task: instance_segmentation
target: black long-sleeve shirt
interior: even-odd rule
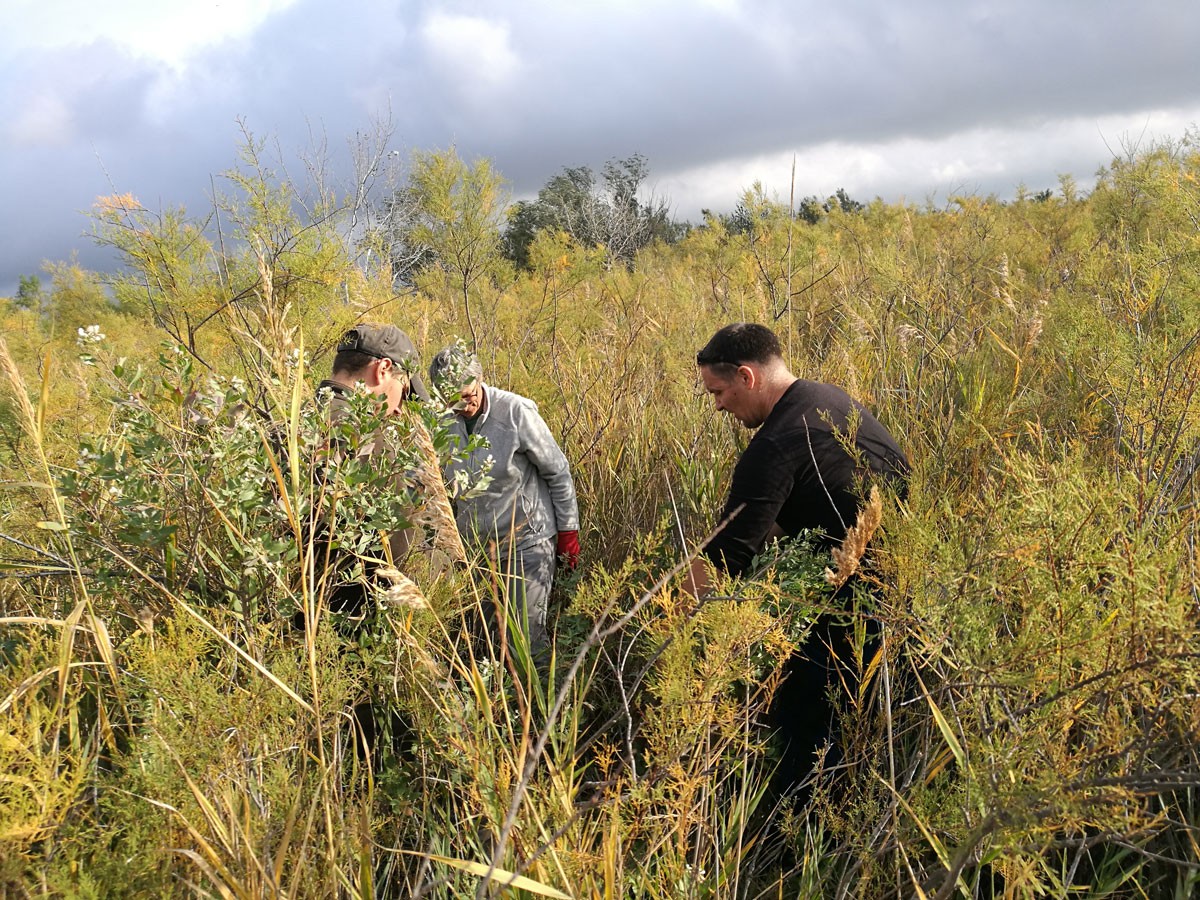
[[[763,546],[774,523],[787,535],[796,536],[803,528],[823,531],[826,545],[838,544],[856,519],[865,483],[872,477],[896,478],[902,483],[909,471],[908,461],[892,437],[871,413],[837,386],[798,379],[784,393],[738,460],[722,520],[742,507],[704,551],[717,566],[733,574],[742,574]]]

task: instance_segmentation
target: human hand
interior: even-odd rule
[[[557,538],[556,554],[569,571],[574,571],[579,564],[581,549],[578,537],[578,530],[558,531]]]

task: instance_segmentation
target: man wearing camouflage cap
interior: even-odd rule
[[[438,352],[430,366],[430,378],[440,396],[455,413],[449,430],[464,447],[470,435],[480,435],[488,442],[448,468],[449,479],[460,471],[474,477],[486,470],[491,482],[483,493],[457,503],[457,521],[464,539],[481,549],[492,547],[515,615],[527,624],[530,647],[539,658],[548,651],[547,607],[557,562],[573,570],[580,560],[579,517],[574,484],[567,461],[532,399],[485,384],[479,359],[461,341]]]

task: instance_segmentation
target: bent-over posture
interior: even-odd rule
[[[735,323],[720,329],[696,356],[700,376],[717,409],[729,413],[747,428],[758,429],[737,461],[722,518],[729,521],[704,550],[709,561],[718,569],[740,576],[771,537],[799,535],[804,528],[818,531],[818,545],[827,549],[840,543],[855,521],[867,487],[872,480],[890,481],[902,494],[910,465],[892,436],[869,411],[838,387],[795,377],[785,363],[777,336],[763,324]],[[850,631],[830,615],[816,621],[804,648],[788,664],[788,671],[776,694],[770,718],[785,746],[780,777],[793,783],[802,779],[812,765],[813,752],[827,740],[834,711],[825,698],[835,659],[848,652]],[[708,589],[708,571],[703,558],[692,562],[686,586],[699,597]]]
[[[475,479],[488,465],[491,481],[482,494],[456,503],[456,520],[465,542],[493,554],[513,610],[527,626],[530,645],[535,654],[542,655],[548,646],[546,627],[548,601],[558,556],[568,568],[575,568],[579,559],[579,518],[575,489],[568,462],[532,400],[485,383],[479,359],[459,343],[440,350],[430,364],[430,380],[455,414],[451,429],[464,447],[469,435],[480,435],[488,443],[447,468],[446,477],[451,480],[460,469]]]

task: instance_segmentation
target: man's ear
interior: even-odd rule
[[[744,381],[748,389],[753,389],[759,381],[758,372],[753,367],[743,364],[738,367],[734,376]]]
[[[407,373],[404,368],[400,366],[393,360],[385,358],[383,361],[387,366],[386,371],[390,378],[407,378]]]

